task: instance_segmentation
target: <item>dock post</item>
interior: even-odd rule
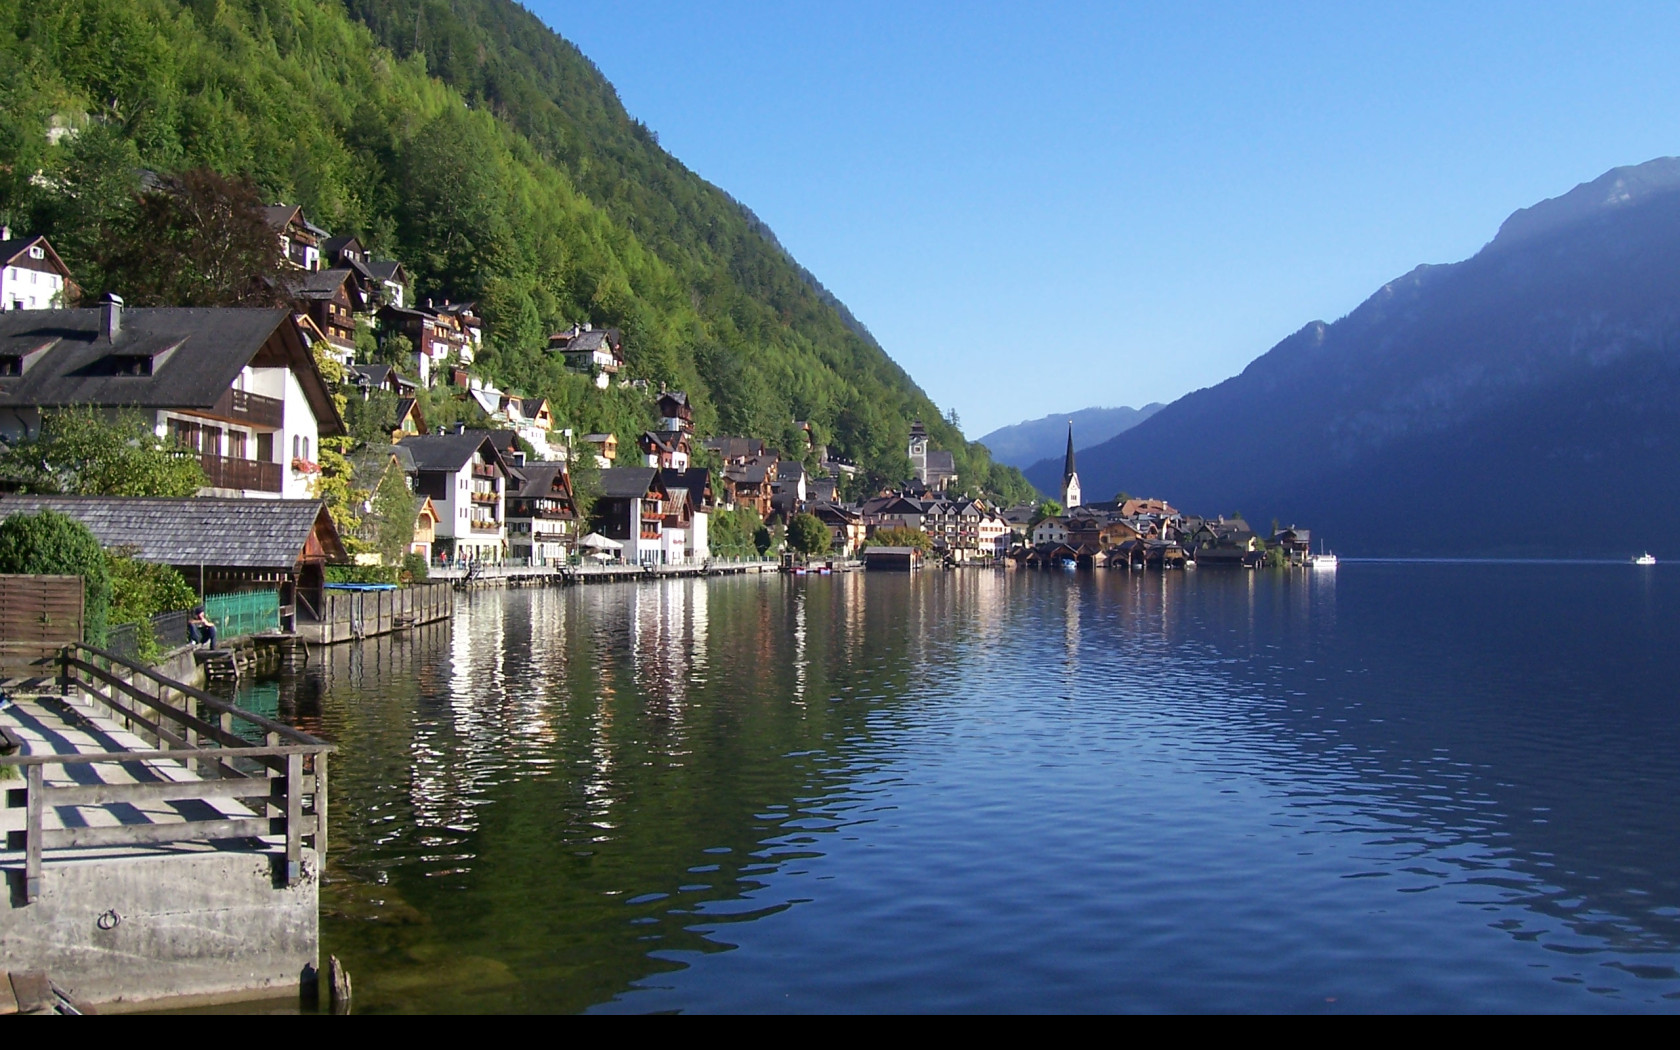
[[[303,753],[293,753],[286,756],[286,877],[288,886],[295,886],[301,878],[302,810]]]
[[[27,903],[32,903],[39,898],[42,866],[43,809],[44,793],[44,766],[39,763],[28,766],[27,779],[27,797],[25,897]]]

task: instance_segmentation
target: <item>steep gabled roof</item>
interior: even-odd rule
[[[623,499],[644,497],[653,488],[663,490],[663,484],[659,481],[660,469],[651,467],[625,467],[607,469],[600,472],[602,496],[606,498]]]
[[[508,465],[484,431],[468,431],[462,434],[418,435],[403,438],[398,444],[412,454],[418,471],[456,473],[483,450],[488,453],[489,458],[507,473]]]
[[[324,435],[343,433],[343,424],[297,323],[286,309],[206,308],[119,308],[120,328],[114,341],[103,336],[104,308],[0,312],[0,355],[21,355],[44,350],[22,376],[0,379],[0,406],[60,407],[74,405],[209,409],[215,405],[246,366],[288,367],[296,374]],[[154,369],[151,375],[119,374],[118,359],[152,358]]]
[[[0,494],[0,517],[49,509],[76,519],[91,530],[102,546],[132,548],[139,560],[158,564],[289,571],[300,561],[314,534],[328,561],[338,564],[349,560],[323,501],[311,500],[193,498],[175,499],[149,498],[40,496]]]

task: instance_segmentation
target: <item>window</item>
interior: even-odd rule
[[[29,249],[29,258],[39,260],[44,259],[44,250],[42,246],[38,245],[32,245]]]
[[[298,435],[294,435],[292,439],[292,459],[301,459],[301,439]]]

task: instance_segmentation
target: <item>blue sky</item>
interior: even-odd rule
[[[1617,167],[1680,152],[1680,5],[1248,4],[706,3],[535,0],[531,9],[590,56],[675,157],[758,212],[795,256],[837,294],[942,407],[956,407],[970,437],[1013,421],[1085,407],[1165,401],[1228,377],[1306,321],[1341,317],[1382,284],[1421,263],[1454,261],[1476,252],[1509,213]]]

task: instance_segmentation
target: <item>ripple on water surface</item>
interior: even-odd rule
[[[1678,657],[1660,635],[1680,610],[1680,576],[1597,566],[1347,564],[1328,580],[1300,573],[1050,574],[977,572],[695,581],[465,595],[452,624],[336,650],[272,701],[285,716],[338,741],[323,944],[356,974],[359,1010],[959,1010],[1672,1009],[1680,990]]]

